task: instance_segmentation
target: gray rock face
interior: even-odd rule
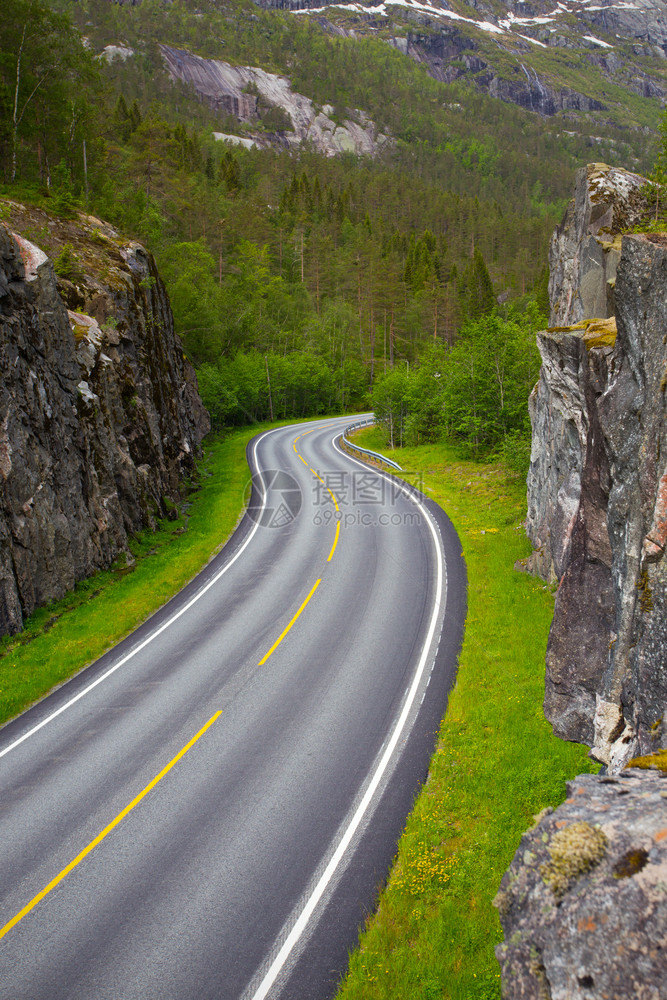
[[[258,68],[235,66],[220,60],[206,59],[183,50],[161,44],[160,48],[170,76],[191,85],[200,97],[213,107],[244,122],[258,121],[258,94],[267,106],[282,109],[292,127],[268,134],[259,132],[252,134],[252,143],[260,146],[297,147],[307,144],[320,153],[331,156],[345,152],[373,156],[388,143],[388,137],[380,133],[373,122],[361,111],[355,111],[356,121],[350,118],[338,125],[330,116],[335,109],[328,105],[318,110],[310,99],[292,90],[289,79]]]
[[[635,755],[660,748],[667,737],[663,721],[667,700],[667,670],[663,661],[667,630],[666,574],[663,556],[667,539],[667,482],[664,435],[667,308],[667,238],[656,236],[615,236],[619,228],[635,224],[646,209],[641,193],[642,178],[596,165],[578,174],[577,195],[551,245],[552,321],[560,324],[537,337],[543,361],[539,383],[530,402],[534,439],[528,485],[528,533],[536,550],[530,568],[559,583],[547,652],[544,711],[559,737],[591,745],[593,755],[616,771]]]
[[[618,336],[609,388],[600,399],[598,408],[604,432],[604,443],[612,472],[606,521],[611,545],[615,621],[613,642],[600,687],[593,752],[603,760],[626,762],[627,754],[646,753],[665,746],[667,739],[664,716],[667,705],[667,565],[664,558],[667,541],[667,431],[665,424],[667,369],[667,238],[663,236],[624,236],[616,284]]]
[[[537,553],[532,563],[545,578],[561,581],[581,495],[581,479],[589,430],[588,408],[584,399],[590,382],[594,393],[603,391],[607,354],[603,348],[592,353],[583,348],[583,331],[559,330],[592,318],[607,318],[614,315],[614,285],[621,247],[619,231],[637,223],[647,208],[641,191],[646,179],[599,163],[577,171],[575,195],[552,239],[549,258],[550,272],[551,330],[537,337],[543,363],[539,381],[529,403],[533,425],[533,450],[528,480],[528,504],[527,533]]]
[[[562,111],[602,111],[606,106],[596,99],[577,92],[567,87],[555,88],[546,83],[531,65],[529,52],[515,62],[512,79],[499,75],[490,62],[473,53],[479,48],[478,43],[458,27],[436,27],[437,22],[425,18],[426,23],[432,30],[428,32],[408,32],[407,36],[389,39],[392,45],[416,61],[425,65],[430,75],[439,80],[450,83],[468,76],[478,88],[507,103],[512,103],[548,118]],[[530,46],[524,41],[519,45],[528,51]]]
[[[646,215],[646,202],[641,192],[647,180],[636,174],[604,164],[591,164],[577,171],[574,198],[567,208],[565,217],[553,236],[549,252],[551,319],[552,326],[572,325],[585,318],[608,317],[614,315],[613,284],[620,253],[619,233],[638,224]]]
[[[509,870],[504,875],[496,901],[506,941],[495,950],[502,969],[503,1000],[663,1000],[665,993],[665,969],[667,941],[667,774],[631,769],[616,777],[583,775],[568,784],[568,800],[554,812],[549,811],[523,838]]]
[[[74,281],[61,282],[72,309],[69,313],[59,294],[52,263],[40,249],[0,225],[0,483],[0,633],[20,631],[24,617],[40,605],[60,597],[79,580],[110,564],[127,546],[128,533],[154,525],[156,517],[167,516],[170,503],[178,500],[181,477],[193,469],[193,460],[209,423],[197,392],[195,376],[175,335],[168,299],[151,257],[139,244],[124,242],[114,231],[93,219],[57,225],[44,214],[12,205],[10,226],[18,229],[22,222],[41,223],[50,237],[74,243],[81,270]]]

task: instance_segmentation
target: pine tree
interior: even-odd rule
[[[114,110],[114,124],[119,137],[122,142],[127,142],[133,129],[132,121],[122,92],[116,103]]]
[[[464,317],[468,319],[476,319],[485,314],[491,313],[495,307],[496,303],[492,282],[482,254],[479,247],[475,247],[472,257],[458,284],[458,288],[461,307]]]
[[[135,131],[141,124],[143,119],[136,99],[135,98],[129,110],[129,116],[131,123],[132,131]]]

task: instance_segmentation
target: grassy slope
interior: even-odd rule
[[[187,530],[183,530],[185,519],[164,523],[156,534],[146,533],[131,544],[138,561],[132,573],[121,568],[99,573],[81,583],[62,600],[35,612],[21,636],[0,639],[0,723],[16,715],[34,701],[100,656],[112,645],[130,632],[185,585],[220,548],[236,524],[244,505],[244,490],[249,478],[245,449],[248,440],[263,428],[257,426],[237,431],[222,439],[209,439],[202,467],[201,485],[190,497],[191,505],[187,511]]]
[[[583,748],[554,738],[542,712],[545,646],[553,609],[553,595],[540,581],[512,569],[515,561],[530,550],[521,525],[525,512],[525,484],[508,478],[500,467],[459,461],[441,445],[402,449],[397,458],[405,469],[424,470],[425,490],[447,510],[461,537],[469,576],[468,617],[458,676],[426,783],[407,822],[389,882],[351,960],[349,974],[340,991],[339,1000],[409,997],[413,1000],[489,1000],[500,996],[499,974],[492,947],[501,939],[500,924],[491,903],[501,878],[535,812],[563,800],[565,779],[593,768]],[[359,432],[359,443],[386,452],[378,429]]]

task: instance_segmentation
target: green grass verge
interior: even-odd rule
[[[514,562],[531,550],[521,525],[525,514],[525,483],[496,465],[462,461],[441,444],[400,450],[394,455],[405,470],[423,470],[426,493],[444,507],[458,530],[467,564],[469,584],[466,630],[457,678],[426,783],[407,822],[390,877],[350,963],[337,1000],[375,1000],[381,998],[426,1000],[495,1000],[500,997],[500,976],[493,949],[503,936],[491,901],[527,827],[537,812],[564,799],[566,779],[595,768],[582,747],[555,739],[542,713],[545,647],[553,610],[553,595],[541,581],[514,570]],[[378,428],[359,432],[354,438],[365,447],[388,452]]]
[[[259,431],[273,425],[266,424],[233,432],[226,436],[208,438],[200,468],[200,480],[188,499],[184,516],[175,521],[163,522],[156,533],[144,532],[130,542],[136,566],[129,572],[122,557],[112,570],[98,573],[82,582],[61,600],[35,612],[20,635],[0,639],[0,724],[11,718],[95,659],[144,621],[184,586],[222,546],[236,525],[244,505],[244,491],[249,479],[245,451],[247,442]]]

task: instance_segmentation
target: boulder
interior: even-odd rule
[[[667,775],[662,771],[631,769],[615,776],[582,775],[567,785],[567,801],[555,811],[547,810],[524,836],[494,902],[500,915],[506,941],[495,949],[502,968],[502,996],[506,1000],[661,1000],[665,995],[665,970],[667,942]]]

